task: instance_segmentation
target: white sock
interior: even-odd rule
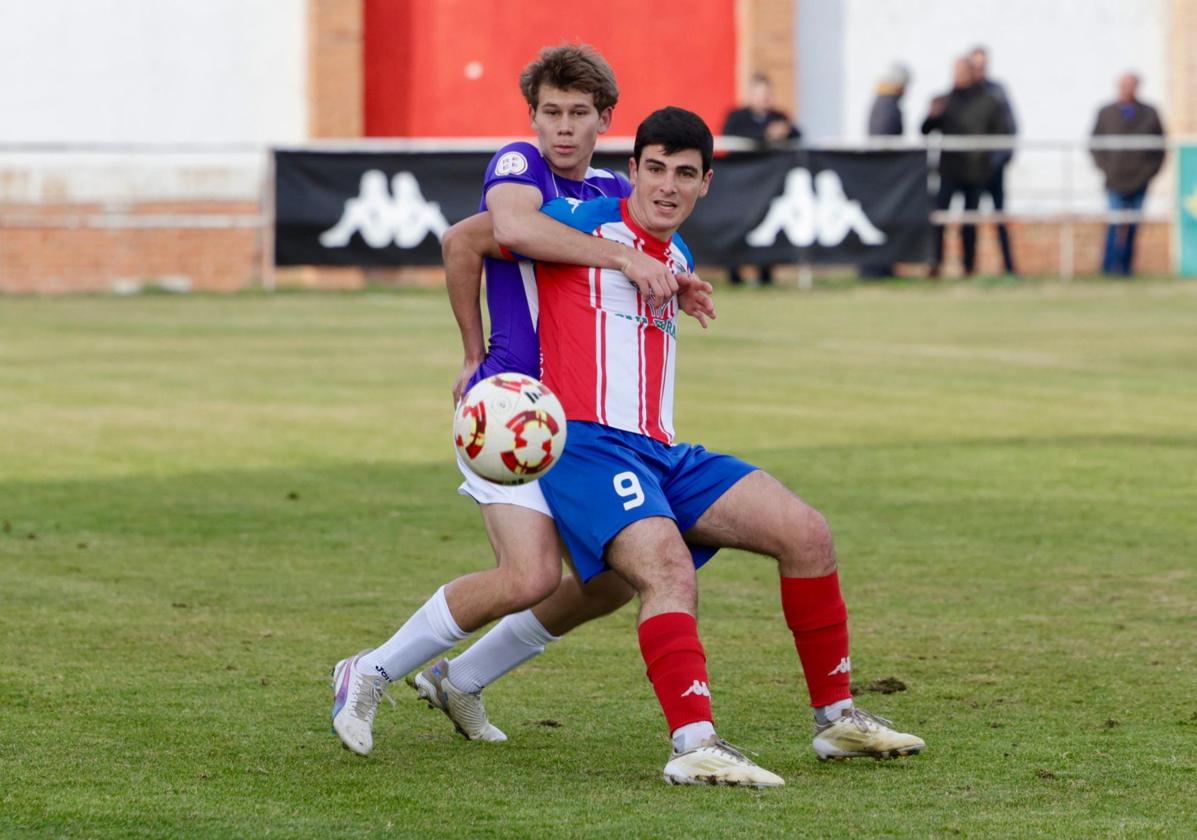
[[[451,683],[459,690],[470,693],[477,692],[521,664],[543,652],[546,644],[557,640],[528,609],[504,618],[468,649],[450,662]]]
[[[469,635],[461,630],[449,610],[443,586],[410,617],[386,643],[361,657],[357,663],[357,670],[361,673],[382,675],[389,683],[400,679],[420,665],[444,652]]]
[[[712,721],[701,721],[688,724],[680,727],[672,733],[672,740],[674,751],[680,753],[696,748],[706,739],[716,735]]]
[[[851,712],[854,706],[853,700],[848,698],[826,706],[816,708],[815,712],[816,722],[821,725],[837,720],[843,715],[845,711]]]

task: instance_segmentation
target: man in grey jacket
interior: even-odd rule
[[[1148,186],[1163,164],[1165,152],[1161,145],[1159,149],[1093,149],[1092,154],[1097,167],[1104,173],[1109,209],[1114,210],[1141,210]],[[1118,100],[1100,109],[1092,134],[1096,137],[1107,135],[1138,135],[1162,137],[1165,132],[1157,110],[1137,99],[1139,79],[1136,74],[1127,72],[1118,81]],[[1102,267],[1102,273],[1128,275],[1132,273],[1133,251],[1137,224],[1108,225]]]

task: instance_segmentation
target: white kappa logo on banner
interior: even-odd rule
[[[853,231],[865,245],[879,245],[886,241],[886,235],[871,223],[863,211],[859,201],[847,199],[840,177],[833,170],[823,170],[813,177],[807,169],[795,168],[788,173],[783,194],[773,199],[764,220],[746,236],[746,242],[753,247],[766,247],[774,244],[779,233],[783,233],[793,245],[804,247],[817,243],[825,247],[837,246]]]
[[[354,233],[359,233],[370,247],[383,248],[393,243],[402,248],[415,248],[431,233],[440,239],[449,226],[437,203],[425,201],[416,177],[408,172],[397,173],[392,179],[389,192],[386,174],[379,170],[370,170],[362,175],[358,196],[346,200],[342,217],[334,227],[320,234],[319,241],[325,248],[338,248],[347,246]]]
[[[495,174],[501,176],[523,174],[528,168],[528,164],[526,158],[519,152],[511,151],[500,157],[495,166]]]

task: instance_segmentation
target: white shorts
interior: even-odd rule
[[[459,494],[472,498],[479,504],[510,504],[529,509],[543,514],[551,519],[552,515],[537,480],[519,485],[501,485],[486,480],[476,475],[464,462],[459,452],[454,448],[458,466],[465,479],[458,489]]]

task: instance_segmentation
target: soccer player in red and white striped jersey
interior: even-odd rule
[[[561,398],[569,423],[568,444],[556,467],[539,480],[579,579],[586,581],[613,568],[642,596],[638,635],[649,676],[668,723],[675,749],[663,777],[676,784],[738,784],[769,788],[785,783],[715,735],[704,650],[697,634],[697,569],[721,547],[734,547],[773,557],[778,564],[783,615],[792,634],[816,717],[815,751],[820,758],[885,757],[918,753],[925,743],[854,707],[851,695],[847,614],[839,586],[834,547],[825,518],[766,473],[738,459],[673,440],[672,401],[677,336],[674,300],[640,299],[633,284],[617,270],[538,264],[543,381]],[[553,201],[542,211],[593,236],[617,239],[684,271],[693,261],[675,233],[711,183],[711,134],[699,116],[673,107],[652,114],[639,128],[630,171],[633,190],[627,200]],[[562,589],[537,608],[555,601],[558,611],[578,600],[576,594]],[[490,254],[495,248],[480,220],[478,248]]]
[[[570,408],[568,417],[642,434],[669,445],[674,438],[673,401],[676,361],[677,303],[674,297],[662,301],[648,300],[618,271],[582,266],[538,264],[537,281],[541,302],[542,370],[552,383],[546,383]],[[613,200],[549,205],[543,212],[594,236],[618,242],[648,254],[678,274],[693,271],[692,255],[679,237],[665,243],[643,229],[629,211],[627,202]]]

